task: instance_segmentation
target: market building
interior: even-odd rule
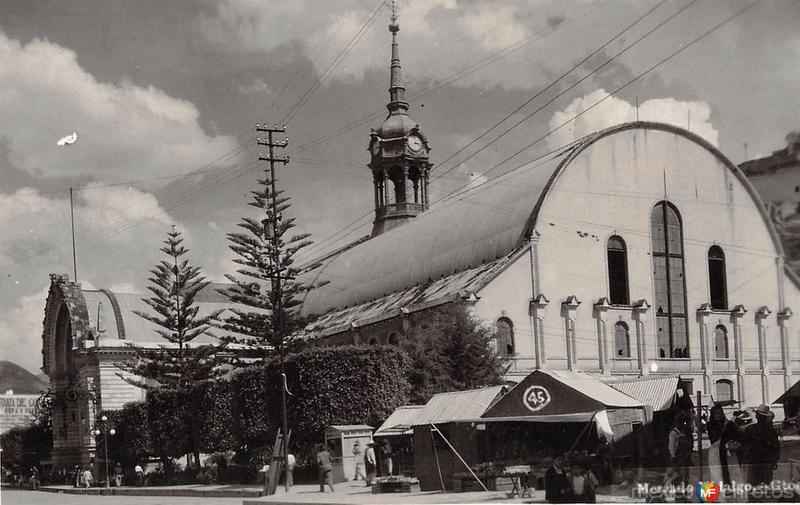
[[[419,124],[409,119],[402,83],[397,45],[398,24],[393,19],[389,114],[383,125],[370,136],[369,147],[374,184],[375,220],[372,234],[317,261],[316,281],[328,284],[309,293],[302,307],[303,314],[320,316],[307,330],[324,344],[398,344],[429,308],[458,301],[469,304],[474,315],[494,326],[496,351],[510,360],[509,379],[520,378],[537,369],[579,371],[608,377],[681,376],[683,390],[717,401],[739,400],[745,407],[771,403],[796,382],[800,373],[800,332],[791,311],[800,304],[800,279],[784,264],[784,249],[765,206],[743,172],[714,146],[686,129],[653,122],[630,122],[599,131],[509,173],[433,204],[427,200],[430,143]]]

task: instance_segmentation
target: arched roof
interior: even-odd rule
[[[783,252],[778,236],[759,197],[743,173],[715,147],[697,135],[675,126],[649,122],[633,122],[619,125],[594,133],[562,149],[516,169],[507,174],[439,202],[410,222],[326,258],[314,273],[317,281],[327,281],[326,285],[309,292],[302,307],[303,315],[324,314],[331,310],[349,307],[415,286],[424,286],[446,276],[490,262],[507,255],[524,244],[534,229],[539,210],[557,178],[580,153],[603,138],[626,130],[639,129],[664,131],[683,137],[707,150],[735,175],[755,201],[779,254]]]

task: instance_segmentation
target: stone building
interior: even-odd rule
[[[50,274],[51,283],[46,303],[42,343],[43,370],[50,380],[50,394],[54,397],[53,428],[54,444],[51,463],[55,467],[70,468],[77,464],[88,466],[95,458],[94,422],[99,411],[120,409],[124,404],[144,399],[144,390],[136,385],[139,381],[122,370],[119,365],[135,357],[133,347],[146,348],[171,347],[169,343],[160,339],[152,323],[136,315],[133,311],[152,312],[142,300],[143,294],[116,293],[109,290],[86,290],[65,275]],[[216,310],[226,310],[231,306],[225,296],[218,293],[222,285],[212,284],[197,294],[196,300],[201,317]],[[203,335],[194,340],[193,344],[211,343],[215,339],[210,335]]]
[[[626,123],[600,131],[498,178],[431,205],[411,197],[427,194],[429,141],[409,118],[403,96],[397,45],[397,23],[393,19],[389,115],[380,129],[373,132],[369,143],[375,184],[375,225],[371,235],[320,259],[315,279],[328,284],[307,294],[302,313],[322,316],[307,329],[323,343],[399,343],[417,315],[434,306],[465,300],[475,315],[494,326],[497,351],[512,360],[511,375],[522,375],[539,368],[575,370],[608,376],[680,375],[687,390],[722,400],[739,400],[750,406],[773,401],[797,380],[800,369],[800,334],[790,308],[800,306],[800,279],[784,266],[784,250],[763,203],[743,172],[715,147],[693,133],[674,126],[645,122]],[[418,174],[409,192],[406,177],[394,175],[387,184],[385,174]],[[382,224],[393,212],[403,217],[391,227]]]

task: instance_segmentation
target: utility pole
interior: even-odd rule
[[[276,163],[288,164],[289,160],[287,156],[275,157],[274,148],[285,148],[288,144],[288,138],[276,143],[272,135],[278,133],[284,133],[286,129],[285,125],[280,127],[276,124],[273,128],[260,124],[256,124],[256,133],[267,133],[267,139],[257,138],[257,145],[268,147],[268,155],[258,154],[258,160],[269,162],[269,168],[266,174],[270,184],[270,200],[271,212],[267,214],[264,224],[266,238],[272,240],[270,259],[273,269],[271,278],[272,304],[272,315],[273,331],[279,336],[278,345],[280,359],[281,381],[282,427],[281,444],[284,461],[285,492],[289,493],[289,472],[288,443],[287,384],[285,370],[285,338],[284,332],[281,282],[282,276],[279,229],[281,220],[278,214],[278,204],[276,190]]]

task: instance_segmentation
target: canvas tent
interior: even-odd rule
[[[643,403],[587,374],[577,372],[546,370],[536,370],[520,382],[506,395],[489,408],[481,417],[482,422],[503,422],[516,421],[553,423],[578,422],[588,422],[599,417],[607,417],[611,420],[646,422],[646,417]]]

